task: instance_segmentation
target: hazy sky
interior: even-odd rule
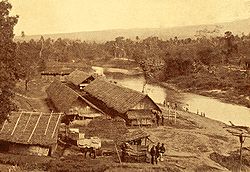
[[[101,30],[123,28],[150,28],[167,27],[187,25],[206,24],[228,21],[250,17],[248,3],[245,3],[250,0],[8,0],[13,4],[12,14],[18,14],[20,18],[15,30],[16,35],[20,35],[21,31],[25,31],[25,33],[29,35],[33,34],[56,33]]]

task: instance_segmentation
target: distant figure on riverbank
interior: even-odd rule
[[[176,102],[174,105],[174,109],[177,110],[178,106]]]
[[[188,112],[189,110],[189,104],[186,104],[185,108],[184,106],[184,110]],[[197,109],[197,111],[198,111],[198,110]]]
[[[159,126],[160,116],[157,112],[155,113],[156,117],[157,126]]]
[[[170,102],[165,100],[164,101],[163,103],[164,107],[170,108]]]
[[[164,117],[162,113],[161,120],[162,126],[164,126]]]
[[[205,113],[203,112],[201,112],[201,116],[205,117]]]

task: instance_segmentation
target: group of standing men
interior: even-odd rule
[[[162,127],[164,124],[164,117],[162,113],[161,117],[157,112],[155,115],[157,127],[158,126],[160,125],[160,120],[161,122]]]
[[[154,144],[150,150],[151,159],[151,163],[153,164],[156,163],[157,165],[158,161],[163,161],[163,154],[164,154],[166,150],[163,143],[162,144],[161,146],[159,142],[156,147]]]
[[[169,109],[171,108],[172,109],[177,110],[178,108],[178,107],[177,103],[172,104],[168,101],[164,100],[163,105]]]

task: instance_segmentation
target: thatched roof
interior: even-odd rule
[[[123,139],[124,137],[123,141],[127,142],[136,140],[149,137],[151,135],[146,132],[140,129],[137,130],[135,130],[131,132],[129,132],[123,135]]]
[[[93,76],[89,74],[82,71],[76,69],[76,70],[69,74],[66,78],[69,82],[73,83],[73,84],[78,86],[79,85],[86,80],[91,77],[93,77]]]
[[[153,102],[151,98],[146,95],[134,90],[116,85],[104,79],[100,78],[98,78],[85,87],[84,86],[84,91],[88,93],[91,96],[105,103],[107,107],[111,108],[122,114],[126,112],[137,105],[139,102],[145,98],[149,99],[154,106],[155,109],[161,111],[159,107]]]
[[[86,137],[96,136],[103,139],[120,140],[124,134],[128,132],[128,130],[124,121],[113,119],[104,119],[96,118],[92,120],[91,120],[89,124],[85,127],[83,127],[79,130],[81,130],[84,132]]]
[[[47,67],[47,68],[46,70],[41,72],[41,75],[69,75],[73,70],[69,68],[63,68],[51,67]]]
[[[73,102],[78,99],[79,96],[75,91],[68,87],[64,84],[57,80],[54,80],[47,89],[46,91],[49,98],[50,98],[54,105],[57,109],[58,110],[62,112],[68,112]]]
[[[2,125],[0,129],[0,140],[5,141],[23,144],[28,144],[37,145],[48,146],[52,144],[57,143],[58,131],[60,125],[61,117],[62,114],[58,113],[50,113],[30,112],[14,112],[9,116],[9,120],[6,120]]]
[[[79,93],[75,91],[71,88],[61,82],[57,80],[54,80],[47,89],[46,91],[48,96],[51,100],[58,111],[67,113],[71,107],[74,101],[76,101],[78,98],[82,100],[88,104],[91,107],[100,112],[104,114],[104,112],[103,112],[93,104],[80,95]]]

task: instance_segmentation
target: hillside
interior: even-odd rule
[[[87,41],[91,41],[102,42],[112,40],[118,36],[122,36],[126,38],[135,39],[136,35],[137,36],[142,39],[151,36],[157,36],[163,39],[168,39],[177,36],[180,38],[186,38],[191,37],[191,39],[195,35],[197,30],[200,30],[205,28],[210,29],[214,29],[216,25],[222,27],[220,35],[224,33],[224,31],[229,30],[236,34],[240,34],[243,32],[247,35],[250,31],[250,18],[247,19],[234,21],[233,22],[221,23],[209,25],[204,25],[184,26],[180,27],[162,28],[147,28],[125,29],[104,30],[100,31],[89,31],[70,33],[47,34],[43,34],[44,38],[50,38],[55,39],[59,38],[78,39]],[[27,35],[24,39],[18,36],[14,39],[19,40],[28,40],[33,39],[38,40],[42,35]]]
[[[77,152],[73,149],[68,149],[69,155],[59,156],[59,154],[54,157],[42,157],[18,155],[4,153],[0,153],[0,171],[9,171],[13,169],[20,171],[32,170],[55,171],[111,171],[168,171],[172,172],[197,171],[236,171],[239,166],[239,143],[238,138],[226,131],[228,130],[237,132],[238,130],[221,122],[210,119],[206,117],[180,110],[177,111],[177,116],[176,123],[167,117],[168,109],[164,107],[160,106],[165,119],[164,126],[153,126],[149,128],[143,127],[143,130],[150,134],[150,138],[155,144],[158,142],[164,143],[166,147],[166,152],[164,155],[164,161],[155,166],[149,163],[119,163],[118,158],[113,145],[111,150],[114,153],[109,156],[103,156],[96,159],[84,158],[83,154]],[[18,83],[15,90],[16,94],[15,99],[21,109],[34,110],[45,112],[49,112],[48,102],[46,102],[46,95],[45,90],[52,81],[47,78],[36,78],[30,83],[29,91],[25,93],[23,82]],[[116,136],[116,133],[102,132],[110,129],[110,124],[106,122],[104,127],[99,123],[105,120],[97,120],[92,123],[91,122],[87,131],[107,139],[111,136]],[[247,137],[243,145],[243,166],[242,171],[249,171],[250,165],[249,156],[250,158],[250,141]],[[104,142],[101,148],[106,149],[110,145]],[[128,130],[132,131],[136,128],[131,128]],[[58,152],[63,149],[59,147]]]

